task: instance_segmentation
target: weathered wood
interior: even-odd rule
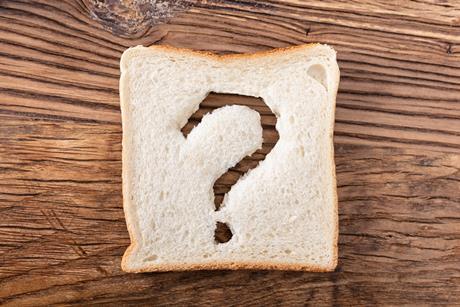
[[[171,18],[167,24],[152,26],[151,7],[116,1],[21,1],[5,0],[0,2],[0,301],[4,305],[94,304],[133,304],[286,305],[459,304],[460,294],[460,2],[456,1],[303,1],[202,1],[190,9]],[[333,273],[234,271],[125,274],[120,269],[121,256],[129,242],[122,209],[121,180],[121,131],[118,94],[119,58],[124,49],[133,45],[167,44],[222,53],[248,52],[317,41],[330,44],[337,50],[342,76],[337,103],[335,138],[340,224],[339,268]],[[245,169],[263,157],[268,147],[227,174],[217,190],[222,195]],[[267,144],[275,143],[274,118],[261,109]],[[206,101],[197,116],[224,103],[225,99],[217,96]],[[242,98],[237,101],[258,108],[254,101]]]

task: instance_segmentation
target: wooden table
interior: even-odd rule
[[[12,306],[60,304],[146,304],[159,305],[168,303],[222,305],[342,305],[405,304],[414,305],[440,303],[460,304],[460,1],[403,1],[365,0],[357,1],[204,1],[192,8],[171,18],[167,25],[151,26],[154,14],[148,3],[139,8],[127,0],[125,8],[117,1],[2,0],[0,7],[0,303]],[[128,46],[162,44],[226,53],[257,51],[310,42],[331,44],[337,51],[342,76],[337,103],[335,138],[340,220],[339,267],[333,273],[314,273],[271,271],[211,271],[144,274],[124,274],[120,268],[120,258],[129,242],[122,207],[121,178],[121,132],[118,89],[120,55]],[[273,124],[268,114],[263,123],[273,131]]]

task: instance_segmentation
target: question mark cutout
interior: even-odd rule
[[[252,96],[218,93],[211,92],[200,104],[198,110],[190,116],[187,123],[181,130],[181,131],[186,138],[196,126],[199,125],[203,117],[220,108],[231,105],[247,106],[258,113],[260,117],[264,119],[264,124],[261,124],[262,128],[262,146],[254,152],[240,160],[236,165],[230,168],[219,177],[214,183],[213,188],[215,211],[219,211],[226,195],[238,181],[242,177],[250,171],[258,166],[270,152],[279,139],[279,134],[275,128],[277,117],[263,100],[263,99]],[[233,235],[230,224],[220,221],[216,221],[216,227],[214,237],[216,243],[220,244],[230,241]]]

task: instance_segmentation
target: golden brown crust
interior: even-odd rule
[[[127,158],[124,154],[122,158],[123,168],[123,203],[128,230],[130,237],[131,243],[123,255],[121,266],[124,271],[136,273],[147,272],[174,271],[199,270],[236,270],[240,269],[255,270],[280,270],[299,271],[322,272],[331,272],[336,268],[338,260],[338,205],[337,188],[335,184],[334,189],[334,209],[336,218],[335,223],[335,232],[333,245],[334,253],[333,260],[329,266],[321,266],[268,262],[218,262],[187,264],[182,263],[170,264],[156,264],[152,265],[144,264],[144,267],[140,269],[133,269],[127,264],[137,245],[137,241],[134,235],[134,227],[130,220],[128,211],[132,208],[129,197],[129,186],[127,182]],[[216,60],[223,61],[234,59],[247,59],[283,55],[287,53],[300,51],[309,49],[320,44],[307,44],[274,49],[266,51],[261,51],[249,54],[235,54],[219,55],[204,51],[197,51],[169,46],[161,45],[150,46],[150,48],[160,50],[191,56],[200,56]],[[122,76],[120,80],[120,102],[122,113],[122,121],[126,126],[128,104],[124,96],[126,93],[126,83]],[[336,178],[334,158],[333,135],[331,135],[331,145],[332,175],[335,183]],[[125,146],[126,131],[123,127],[123,146]],[[334,102],[336,98],[337,88],[333,89],[334,95]],[[333,117],[331,131],[333,131],[335,120]],[[335,83],[338,87],[339,77],[337,74],[337,79]],[[123,72],[123,57],[121,63],[121,69]],[[335,102],[333,110],[335,116]]]
[[[338,238],[339,234],[338,213],[338,206],[337,183],[335,165],[334,149],[333,130],[334,132],[335,117],[336,103],[333,104],[333,114],[331,122],[332,127],[331,128],[331,134],[330,138],[331,146],[332,175],[334,183],[334,191],[333,195],[334,199],[335,223],[334,246],[333,245],[334,251],[334,257],[332,265],[332,269],[331,271],[335,269],[338,263]],[[333,101],[335,102],[337,94],[340,76],[340,72],[337,70],[337,78],[335,83],[337,87],[331,90],[334,94]]]
[[[312,44],[307,44],[278,48],[251,53],[235,54],[231,54],[219,55],[211,52],[205,51],[194,50],[181,48],[165,45],[153,45],[148,48],[150,48],[158,50],[162,50],[174,53],[186,55],[191,56],[200,56],[213,59],[218,60],[224,61],[230,59],[246,59],[263,57],[270,56],[276,56],[280,54],[284,55],[289,52],[294,52],[296,51],[309,49],[320,44],[316,43],[310,43]]]
[[[126,195],[129,195],[129,187],[128,180],[129,177],[127,173],[129,170],[128,162],[130,159],[125,151],[122,155],[122,187],[123,201],[124,213],[131,244],[129,246],[126,250],[123,256],[122,261],[122,268],[126,267],[126,263],[129,257],[133,252],[137,245],[137,241],[134,235],[136,233],[134,223],[131,222],[132,218],[128,211],[132,208],[131,199]],[[125,128],[129,123],[128,116],[129,112],[128,110],[129,106],[126,95],[127,91],[127,86],[128,82],[126,79],[129,77],[125,74],[120,76],[120,103],[122,122],[123,137],[122,138],[122,148],[126,147],[126,140],[131,136],[127,136],[127,131],[130,130]]]
[[[122,269],[126,272],[136,273],[151,272],[183,271],[192,270],[238,270],[242,269],[247,270],[274,270],[297,271],[322,272],[333,272],[336,266],[332,265],[329,267],[325,267],[306,265],[301,265],[284,263],[264,262],[218,262],[187,264],[182,263],[172,264],[145,265],[142,269],[131,269],[125,266],[127,265],[122,261]]]

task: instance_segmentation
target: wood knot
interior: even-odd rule
[[[148,28],[154,25],[166,22],[170,18],[190,8],[197,1],[181,0],[172,1],[166,0],[108,0],[104,1],[96,0],[82,0],[88,9],[91,18],[99,22],[102,26],[116,35],[121,36],[131,36],[141,33],[145,33]]]

